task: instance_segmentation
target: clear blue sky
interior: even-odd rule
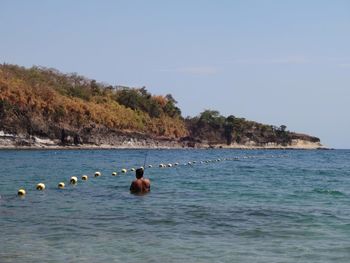
[[[284,124],[291,130],[318,136],[327,147],[350,148],[350,0],[300,0],[280,1],[276,0],[208,1],[127,0],[123,1],[38,1],[0,0],[0,62],[12,63],[27,66],[38,65],[56,68],[64,72],[75,72],[106,83],[134,86],[146,86],[151,93],[164,94],[171,93],[178,101],[184,116],[193,116],[206,109],[216,109],[226,116],[230,114],[261,122],[276,125]]]

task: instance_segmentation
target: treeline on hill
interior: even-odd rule
[[[285,146],[290,145],[293,139],[300,139],[315,142],[320,142],[319,138],[313,137],[307,135],[299,134],[287,131],[285,124],[279,127],[268,125],[246,120],[243,118],[239,118],[232,115],[227,117],[220,115],[219,111],[211,110],[206,110],[198,116],[193,118],[187,118],[186,121],[189,132],[193,137],[193,140],[201,141],[201,142],[205,141],[209,144],[224,144],[231,145],[232,143],[243,144],[248,144],[252,142],[258,146],[263,146],[269,143],[273,143]]]
[[[89,142],[92,134],[108,134],[111,130],[126,133],[141,134],[152,137],[175,139],[190,141],[190,145],[200,142],[211,144],[229,144],[233,143],[244,144],[254,141],[258,146],[271,142],[283,145],[289,145],[293,139],[303,139],[318,142],[318,138],[293,133],[286,131],[286,126],[277,127],[261,124],[231,115],[227,117],[221,116],[218,111],[206,110],[196,117],[184,119],[181,115],[181,110],[176,106],[177,102],[172,95],[160,96],[153,95],[144,88],[131,88],[120,86],[113,86],[88,79],[75,73],[69,74],[64,74],[54,69],[41,67],[26,68],[14,65],[2,64],[0,68],[0,130],[15,134],[35,135],[65,141],[67,134],[72,135],[75,144]]]
[[[188,135],[180,110],[176,105],[176,102],[170,94],[165,96],[153,96],[144,88],[131,88],[108,85],[91,80],[76,74],[63,74],[54,69],[39,67],[33,67],[28,69],[14,65],[2,64],[0,68],[0,128],[16,134],[21,133],[45,136],[52,138],[60,138],[62,130],[72,131],[79,133],[85,129],[113,129],[121,131],[146,133],[153,136],[162,136],[172,138],[178,138]]]

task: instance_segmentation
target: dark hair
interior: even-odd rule
[[[136,171],[136,178],[139,179],[143,177],[144,171],[142,168],[138,168]]]

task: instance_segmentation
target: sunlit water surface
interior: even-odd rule
[[[350,262],[350,151],[341,150],[327,151],[271,151],[212,150],[86,150],[29,151],[0,151],[0,262],[228,262]],[[120,169],[142,166],[146,158],[146,165],[153,164],[145,173],[152,181],[152,192],[142,197],[129,194],[129,185],[134,176],[132,172],[121,174]],[[85,182],[80,180],[76,186],[68,185],[69,177],[89,174],[89,180]],[[200,161],[235,157],[239,159],[200,164]],[[180,166],[169,168],[158,168],[158,164],[179,162]],[[16,196],[17,190],[22,187],[26,189],[27,194],[23,199]],[[38,182],[46,183],[46,190],[41,192],[34,190]],[[66,182],[66,188],[61,190],[56,187],[60,181]],[[95,171],[100,171],[103,176],[96,178],[92,177]],[[183,165],[190,161],[198,161],[193,165]],[[114,171],[119,172],[117,177],[110,175]],[[242,158],[246,156],[253,156],[256,158]]]

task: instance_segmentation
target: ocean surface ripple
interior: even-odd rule
[[[206,150],[37,150],[0,150],[0,263],[20,262],[194,262],[350,262],[350,150],[317,151],[237,150]],[[120,170],[143,166],[146,158],[146,167],[151,163],[154,168],[146,168],[145,175],[151,179],[152,185],[150,194],[136,196],[129,193],[129,186],[134,177],[132,171],[121,175]],[[160,163],[176,163],[180,165],[169,168],[157,168]],[[34,188],[39,181],[45,183],[46,191],[38,191]],[[24,198],[17,197],[17,190],[23,187],[28,192]],[[69,185],[70,176],[78,176],[78,185]],[[57,184],[62,181],[66,183],[66,189],[58,189]],[[80,180],[82,174],[89,175],[89,180],[85,182]],[[102,177],[94,178],[94,171],[101,171]],[[206,163],[201,161],[222,159]],[[111,175],[115,170],[119,176]]]

